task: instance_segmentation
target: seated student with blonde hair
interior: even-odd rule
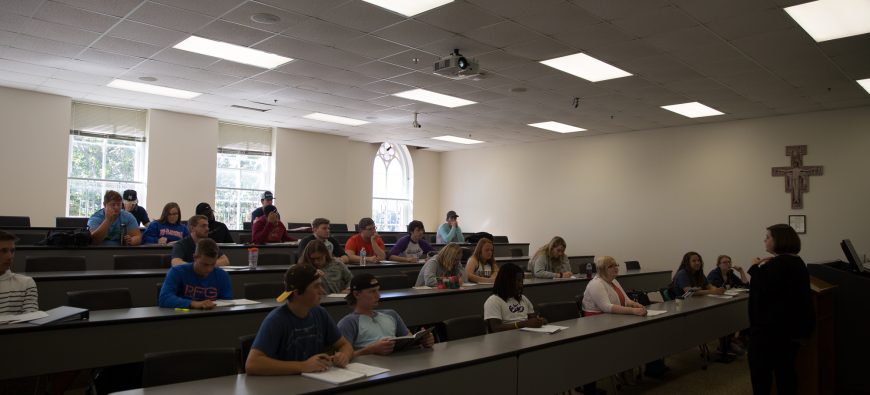
[[[463,252],[457,243],[449,243],[440,250],[438,254],[429,259],[424,265],[419,274],[415,286],[426,286],[433,287],[438,285],[438,279],[444,277],[454,276],[458,277],[460,285],[468,280],[465,277],[466,274],[462,264],[459,262]]]
[[[566,244],[565,240],[559,236],[554,236],[549,243],[539,248],[532,257],[529,262],[529,268],[533,273],[535,278],[569,278],[573,275],[567,255],[565,254]]]
[[[326,310],[319,305],[324,292],[321,283],[321,273],[310,264],[294,264],[284,274],[285,292],[277,298],[279,302],[287,302],[272,310],[262,322],[256,336],[245,364],[247,375],[285,375],[325,371],[331,366],[345,367],[353,357],[353,349],[349,341],[342,336],[334,321]],[[333,355],[326,354],[328,349],[336,350]]]
[[[503,265],[496,277],[492,290],[492,295],[484,302],[484,318],[491,332],[497,332],[525,327],[540,327],[546,324],[546,320],[534,313],[534,308],[531,301],[523,294],[523,288],[524,274],[522,269],[514,264],[508,263]]]
[[[354,348],[354,356],[372,354],[387,355],[393,352],[395,344],[395,337],[407,336],[410,332],[397,312],[388,309],[374,310],[379,303],[380,293],[380,286],[375,276],[369,273],[362,273],[355,276],[351,283],[350,292],[345,298],[354,309],[353,312],[345,316],[338,322],[338,326],[344,337],[350,341]],[[434,336],[429,332],[422,339],[420,344],[426,348],[431,348],[434,343]]]
[[[597,275],[587,284],[583,298],[583,313],[588,316],[606,313],[619,314],[631,314],[643,316],[648,312],[644,306],[628,298],[624,290],[616,279],[619,272],[619,266],[613,257],[607,256],[595,257]]]
[[[485,238],[481,238],[478,242],[472,255],[467,261],[465,270],[469,281],[477,283],[493,283],[499,270],[499,266],[494,257],[494,246],[492,240]]]

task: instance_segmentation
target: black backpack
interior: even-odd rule
[[[91,233],[86,229],[78,229],[76,230],[61,230],[49,231],[45,239],[35,244],[42,245],[55,246],[69,248],[83,247],[91,245],[92,239]]]
[[[471,235],[466,238],[466,243],[474,244],[478,244],[479,240],[485,238],[491,240],[489,241],[494,241],[494,237],[492,234],[485,232],[479,232]]]

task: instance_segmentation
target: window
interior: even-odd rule
[[[226,224],[229,229],[243,229],[243,223],[250,220],[250,213],[260,205],[260,196],[263,191],[273,189],[272,166],[272,132],[270,128],[255,127],[228,123],[219,123],[219,146],[217,156],[217,169],[215,207],[215,216],[217,220]]]
[[[74,102],[72,106],[71,128],[70,132],[66,215],[74,217],[88,217],[101,208],[105,190],[114,190],[120,193],[127,189],[136,189],[140,202],[144,205],[147,194],[145,179],[146,157],[145,121],[146,111]]]
[[[385,142],[381,144],[374,160],[373,171],[373,185],[372,216],[379,230],[386,231],[405,231],[413,216],[413,167],[409,153],[405,145],[398,145]]]

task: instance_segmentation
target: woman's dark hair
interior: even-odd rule
[[[413,220],[408,224],[407,229],[407,230],[409,234],[414,232],[418,228],[425,231],[424,226],[422,222],[418,220]]]
[[[493,294],[497,295],[505,301],[512,297],[517,297],[522,291],[517,289],[517,276],[523,276],[523,270],[518,266],[512,263],[507,263],[501,266],[493,285],[492,292]]]
[[[263,214],[264,216],[268,216],[270,213],[274,211],[277,212],[277,208],[273,205],[270,205],[263,208]]]
[[[158,220],[159,223],[163,224],[167,224],[169,215],[172,209],[175,208],[178,212],[178,216],[176,224],[181,224],[181,210],[179,205],[174,202],[170,202],[165,205],[163,209],[162,213]]]
[[[675,280],[679,271],[685,269],[690,279],[690,286],[697,287],[703,286],[705,280],[703,262],[703,258],[697,252],[691,251],[684,254],[680,265],[675,273],[673,280]],[[701,264],[699,270],[695,272],[692,272],[690,263],[692,256],[697,256]],[[675,281],[671,282],[675,284]]]
[[[801,249],[801,241],[796,231],[790,226],[786,224],[776,224],[767,228],[773,241],[773,253],[778,254],[798,254]]]

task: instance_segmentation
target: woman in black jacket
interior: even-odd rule
[[[810,291],[810,282],[805,263],[798,255],[802,244],[794,229],[784,223],[767,227],[767,234],[764,242],[766,250],[775,256],[754,259],[752,267],[748,271],[751,277],[749,301],[750,334],[749,363],[754,394],[771,394],[772,376],[776,376],[776,386],[779,394],[797,394],[796,356],[801,342],[811,336],[815,323]]]

